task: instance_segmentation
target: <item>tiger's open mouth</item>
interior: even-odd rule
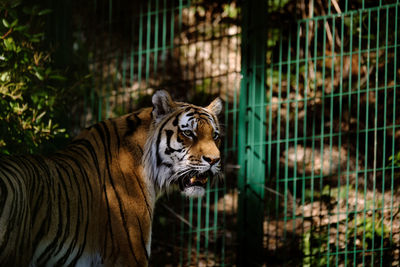
[[[205,187],[208,180],[208,177],[212,176],[212,172],[210,171],[206,171],[208,172],[200,173],[191,173],[187,175],[183,176],[179,178],[179,186],[181,191],[183,191],[188,188],[193,187],[197,187],[195,186],[201,187]]]

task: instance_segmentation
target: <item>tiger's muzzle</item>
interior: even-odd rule
[[[178,181],[180,189],[184,195],[191,197],[199,197],[203,196],[205,192],[205,188],[208,180],[214,176],[214,174],[209,170],[210,171],[202,172],[203,173],[193,171],[186,175],[179,177]]]

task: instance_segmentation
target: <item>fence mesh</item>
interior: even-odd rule
[[[249,42],[243,41],[242,60],[241,117],[245,121],[240,125],[239,138],[243,143],[241,158],[239,213],[242,228],[247,230],[241,235],[244,263],[259,247],[264,249],[252,258],[258,263],[265,262],[270,266],[331,266],[399,266],[399,201],[398,186],[400,135],[398,64],[398,22],[399,4],[395,1],[333,1],[250,1],[243,6],[243,35]],[[253,15],[262,12],[263,17]]]
[[[154,220],[151,265],[247,265],[266,263],[270,266],[346,266],[399,266],[400,224],[399,203],[400,134],[398,65],[399,1],[272,0],[233,1],[189,0],[114,1],[110,0],[93,0],[85,2],[62,1],[55,13],[64,19],[55,37],[72,44],[72,48],[88,69],[91,90],[83,98],[73,129],[110,117],[114,117],[151,103],[149,95],[158,89],[168,89],[175,99],[203,105],[220,95],[225,101],[225,117],[220,121],[224,124],[225,184],[209,184],[204,199],[182,199],[179,194],[170,193],[158,202]],[[69,57],[62,55],[66,64]]]
[[[84,97],[80,114],[76,119],[77,129],[110,117],[115,117],[143,106],[149,106],[152,93],[159,89],[167,89],[175,100],[205,105],[219,95],[226,102],[225,115],[221,117],[221,124],[225,125],[226,131],[236,131],[238,96],[240,77],[240,29],[239,20],[240,10],[236,2],[229,1],[187,0],[116,1],[110,0],[93,0],[85,2],[74,2],[71,8],[73,16],[73,49],[82,50],[84,64],[88,64],[88,72],[90,76],[91,89]],[[222,265],[233,264],[236,255],[225,251],[233,251],[234,227],[237,197],[232,189],[236,181],[235,176],[237,147],[236,134],[232,135],[227,134],[223,148],[224,158],[234,158],[225,164],[231,171],[225,178],[225,183],[212,183],[207,185],[207,193],[203,199],[189,199],[181,197],[179,193],[169,193],[157,202],[153,224],[152,247],[150,266],[173,266]]]

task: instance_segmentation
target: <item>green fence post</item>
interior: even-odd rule
[[[250,266],[262,262],[262,252],[264,209],[265,154],[266,125],[265,88],[265,69],[266,35],[265,21],[266,13],[266,1],[260,1],[255,0],[244,2],[242,12],[242,75],[239,113],[240,111],[239,132],[239,154],[238,158],[240,167],[238,186],[239,192],[238,236],[239,240],[238,265],[243,266]]]

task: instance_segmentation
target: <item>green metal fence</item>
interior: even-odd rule
[[[242,79],[240,96],[239,153],[240,176],[239,181],[239,264],[247,266],[264,263],[268,266],[398,266],[400,237],[399,216],[399,176],[400,126],[398,69],[399,1],[263,1],[243,2],[242,38]]]
[[[204,199],[182,199],[179,194],[169,194],[158,202],[154,219],[151,266],[195,266],[235,265],[252,266],[265,264],[269,266],[400,266],[400,209],[399,205],[400,133],[398,66],[399,1],[252,0],[248,1],[174,0],[129,1],[93,0],[86,2],[67,4],[55,14],[63,14],[63,23],[70,23],[60,38],[72,43],[72,49],[82,56],[82,64],[87,66],[91,85],[81,104],[81,116],[76,118],[76,125],[84,126],[108,117],[114,117],[150,103],[150,96],[156,89],[168,89],[179,100],[205,104],[217,95],[225,100],[225,114],[221,121],[224,125],[225,184],[209,184]],[[68,13],[72,12],[72,19],[68,21]]]
[[[159,89],[167,89],[176,100],[190,102],[200,105],[206,105],[218,95],[226,102],[225,115],[220,122],[225,125],[227,132],[236,131],[240,74],[240,31],[239,18],[240,10],[236,2],[229,1],[183,0],[120,1],[106,0],[93,0],[85,2],[73,2],[73,45],[75,50],[82,50],[82,55],[86,55],[91,77],[91,89],[83,99],[81,116],[76,120],[81,127],[109,117],[115,117],[143,106],[149,106],[152,93]],[[232,171],[225,176],[225,183],[208,184],[206,196],[201,199],[189,199],[181,197],[179,193],[170,193],[159,200],[156,206],[152,238],[151,266],[200,266],[229,265],[234,264],[235,254],[226,251],[234,251],[234,221],[236,213],[236,196],[232,189],[237,180],[235,175],[237,147],[236,133],[226,135],[223,151],[229,161],[225,164]]]

